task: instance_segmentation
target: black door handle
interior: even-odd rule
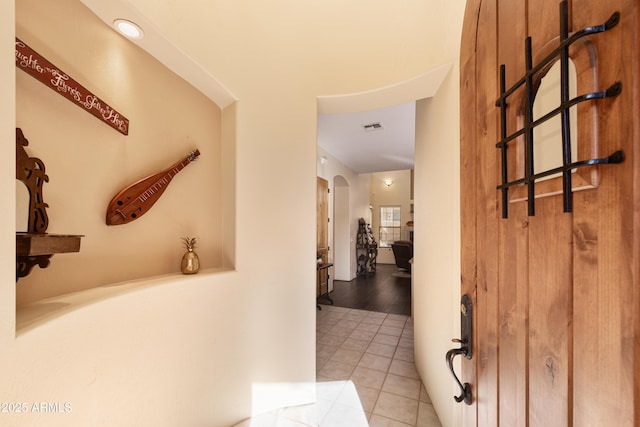
[[[462,343],[462,347],[458,348],[450,349],[446,354],[446,361],[449,369],[453,377],[459,386],[461,390],[460,396],[454,396],[455,402],[460,402],[464,401],[469,406],[472,402],[471,388],[469,383],[462,384],[455,373],[453,366],[453,361],[454,357],[458,355],[462,355],[466,357],[467,353],[467,348],[466,343],[454,339],[453,341]]]
[[[462,295],[460,308],[461,314],[461,339],[453,339],[453,341],[461,344],[460,348],[450,349],[446,354],[446,362],[451,373],[461,390],[460,396],[453,396],[457,403],[464,401],[467,405],[471,405],[472,401],[471,387],[469,383],[462,383],[455,373],[453,366],[453,360],[457,355],[461,355],[468,359],[472,358],[473,335],[472,322],[473,318],[472,314],[472,301],[468,294]]]

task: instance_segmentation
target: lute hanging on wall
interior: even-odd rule
[[[161,196],[173,178],[191,162],[195,160],[201,153],[196,149],[183,159],[164,170],[140,180],[126,187],[122,190],[112,199],[107,208],[106,221],[106,225],[119,225],[128,223],[139,218],[149,210]]]

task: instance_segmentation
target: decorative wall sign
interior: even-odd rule
[[[108,206],[106,216],[106,225],[116,225],[125,224],[139,218],[148,211],[164,192],[171,181],[180,171],[199,156],[200,152],[196,149],[190,153],[187,157],[181,160],[164,170],[129,185],[119,192],[111,201]]]
[[[16,37],[15,48],[15,56],[16,66],[96,117],[123,134],[128,136],[129,120],[58,68]]]

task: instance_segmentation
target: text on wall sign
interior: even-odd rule
[[[16,37],[15,48],[15,56],[16,66],[66,98],[123,134],[128,136],[129,120],[54,65]]]

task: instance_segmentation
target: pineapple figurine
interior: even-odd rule
[[[194,252],[197,242],[197,238],[192,238],[188,237],[182,237],[183,244],[187,251],[182,258],[181,266],[181,270],[183,274],[194,274],[198,272],[200,267],[199,258],[196,252]]]

